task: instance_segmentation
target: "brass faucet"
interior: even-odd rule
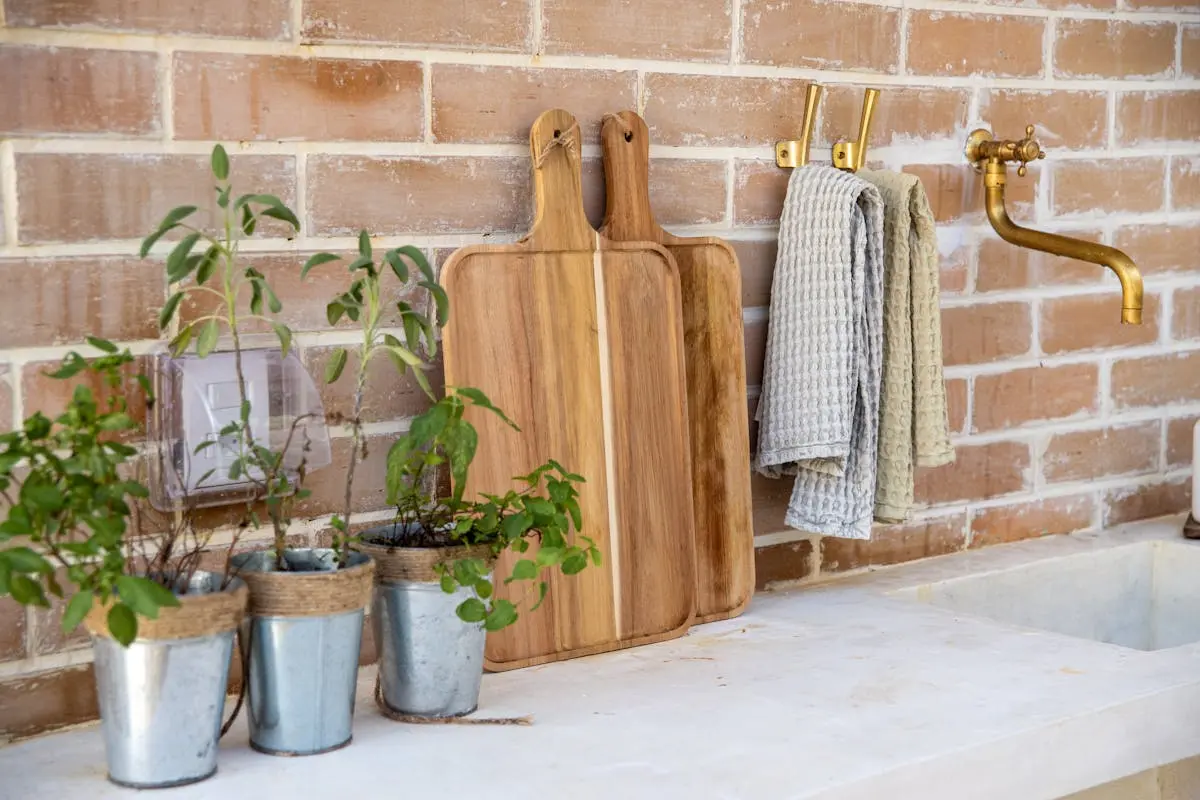
[[[1143,282],[1137,266],[1123,251],[1102,244],[1031,229],[1017,225],[1008,217],[1004,199],[1008,162],[1020,162],[1018,176],[1026,175],[1028,162],[1046,157],[1034,136],[1034,126],[1028,125],[1025,139],[998,141],[987,129],[977,129],[969,135],[965,151],[966,158],[984,177],[986,214],[991,224],[1002,239],[1018,246],[1085,261],[1110,268],[1121,282],[1123,297],[1121,323],[1142,324]]]

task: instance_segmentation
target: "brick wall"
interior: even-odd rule
[[[512,240],[531,217],[526,131],[538,112],[555,105],[573,110],[585,128],[587,205],[596,222],[603,206],[596,123],[604,112],[636,106],[652,126],[652,195],[660,219],[679,233],[712,233],[733,241],[742,260],[750,407],[760,378],[775,234],[787,173],[774,167],[772,143],[797,136],[808,82],[828,84],[814,159],[826,158],[832,139],[855,134],[863,85],[881,87],[870,160],[920,175],[932,195],[940,227],[946,364],[959,463],[918,476],[922,509],[912,523],[880,531],[872,543],[825,541],[782,526],[788,484],[754,479],[761,585],[1174,512],[1187,504],[1191,425],[1200,411],[1200,11],[1189,0],[847,1],[817,0],[473,0],[470,4],[423,0],[3,0],[0,70],[0,429],[63,400],[39,372],[92,331],[147,353],[158,346],[153,311],[165,298],[161,264],[138,262],[135,243],[169,205],[204,195],[211,142],[228,142],[239,183],[275,192],[294,205],[305,226],[298,239],[258,239],[252,258],[277,284],[307,363],[320,366],[329,346],[353,340],[349,330],[320,331],[329,284],[300,285],[293,277],[304,252],[351,247],[359,225],[387,244],[416,243],[439,259],[460,244]],[[1100,268],[1017,250],[997,240],[982,216],[980,182],[959,156],[967,131],[981,123],[1014,137],[1034,122],[1051,156],[1009,187],[1016,218],[1127,248],[1146,273],[1146,326],[1120,328],[1117,283]],[[94,715],[86,641],[56,634],[56,614],[0,605],[0,736]],[[418,394],[381,372],[371,398],[372,460],[360,471],[359,512],[380,517],[383,446],[421,404]],[[317,542],[337,501],[335,469],[321,475],[295,539]],[[348,387],[326,389],[329,407],[345,410]],[[335,446],[335,462],[345,463],[345,439]]]

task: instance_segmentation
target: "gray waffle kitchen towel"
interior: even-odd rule
[[[942,354],[939,288],[939,262],[935,220],[924,188],[915,176],[896,172],[859,170],[858,175],[878,188],[884,201],[884,255],[883,325],[884,337],[875,517],[880,522],[904,522],[914,502],[914,466],[940,466],[954,461],[955,455],[950,439]]]
[[[882,344],[883,203],[878,188],[860,178],[827,166],[812,165],[792,171],[780,223],[779,246],[773,282],[763,379],[756,418],[760,422],[756,468],[772,478],[787,474],[797,476],[784,522],[792,527],[825,535],[869,539],[875,499]]]

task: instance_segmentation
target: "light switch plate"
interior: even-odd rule
[[[228,478],[230,466],[239,457],[240,438],[237,434],[221,436],[219,431],[240,420],[240,399],[233,353],[221,353],[182,362],[182,449],[187,466],[184,475],[186,489],[190,492],[202,487],[222,487],[250,482],[244,478],[233,481]],[[262,444],[269,429],[270,395],[266,351],[250,351],[243,354],[242,365],[251,412],[249,423],[255,444]],[[199,445],[210,441],[218,442],[197,452]],[[262,474],[250,473],[253,478],[260,479]]]

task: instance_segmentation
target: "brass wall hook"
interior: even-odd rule
[[[814,83],[809,85],[806,93],[805,112],[800,139],[779,141],[776,145],[776,163],[781,168],[803,167],[808,163],[818,107],[824,90],[822,86]],[[840,141],[832,147],[832,161],[834,166],[845,171],[854,172],[865,164],[870,128],[879,90],[868,88],[865,93],[857,141]]]
[[[1123,251],[1102,244],[1031,229],[1015,224],[1008,216],[1005,205],[1005,191],[1008,162],[1019,162],[1018,175],[1025,175],[1029,161],[1045,158],[1045,153],[1034,138],[1034,127],[1030,124],[1026,129],[1026,138],[1019,140],[996,140],[988,129],[978,129],[969,134],[964,153],[966,158],[983,177],[985,189],[985,207],[989,222],[1002,239],[1018,246],[1084,261],[1107,267],[1115,273],[1121,283],[1123,296],[1121,322],[1128,324],[1141,324],[1143,308],[1143,282],[1137,266]]]

